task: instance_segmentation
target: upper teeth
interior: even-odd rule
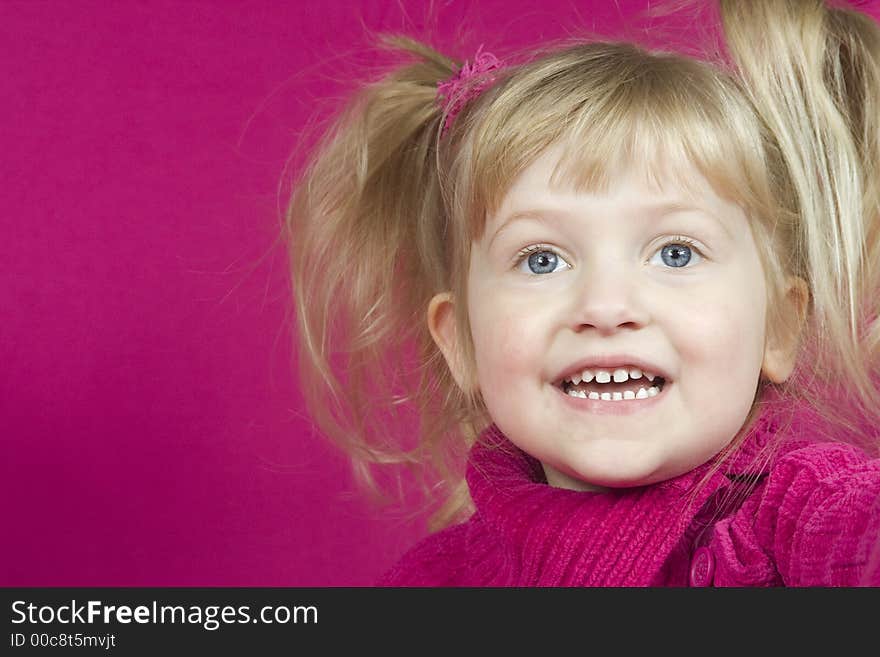
[[[640,379],[643,375],[650,381],[654,381],[656,375],[648,372],[644,372],[637,368],[619,368],[611,370],[605,370],[601,369],[595,370],[585,370],[579,374],[575,374],[564,380],[576,385],[582,382],[586,383],[594,380],[598,383],[608,383],[612,380],[617,383],[625,382],[630,379]]]

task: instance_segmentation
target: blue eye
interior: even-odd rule
[[[532,248],[520,253],[519,269],[525,273],[538,274],[546,274],[555,272],[569,267],[568,263],[560,256],[555,252],[545,248]],[[527,265],[527,270],[522,268]]]
[[[691,245],[687,240],[678,239],[664,245],[655,255],[651,260],[651,264],[661,264],[671,268],[682,268],[687,266],[696,264],[701,260],[701,256],[698,250]],[[656,255],[660,255],[660,262],[657,262]]]
[[[661,257],[664,263],[671,267],[681,267],[686,266],[691,259],[692,252],[689,246],[677,244],[665,245],[661,250]]]

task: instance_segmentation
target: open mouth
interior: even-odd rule
[[[564,393],[570,396],[586,399],[609,401],[624,401],[650,398],[659,395],[667,384],[663,377],[649,372],[645,372],[635,367],[622,366],[614,369],[603,369],[585,370],[578,374],[572,375],[557,383]]]

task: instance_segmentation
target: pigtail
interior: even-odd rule
[[[369,463],[419,463],[428,459],[418,453],[424,435],[441,432],[445,424],[439,421],[423,428],[418,422],[427,406],[445,406],[443,377],[449,375],[426,327],[426,306],[433,293],[445,288],[444,206],[437,172],[437,146],[443,112],[436,103],[437,83],[454,73],[454,63],[428,47],[404,36],[385,36],[381,45],[417,59],[361,88],[315,150],[315,155],[295,186],[287,214],[298,336],[299,375],[305,402],[319,429],[352,456],[357,474],[369,484],[375,484]],[[409,428],[409,435],[401,438],[401,426]]]
[[[725,36],[742,84],[767,129],[769,161],[776,163],[773,194],[782,207],[775,222],[783,233],[789,223],[794,236],[782,267],[808,281],[812,310],[805,335],[811,374],[825,392],[835,389],[860,412],[876,418],[880,407],[877,383],[880,348],[877,295],[880,290],[880,187],[880,28],[872,19],[851,9],[827,7],[821,0],[783,0],[761,1],[719,0]]]

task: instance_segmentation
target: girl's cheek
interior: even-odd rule
[[[518,363],[527,362],[537,347],[537,336],[528,329],[527,323],[508,320],[499,332],[497,343],[499,351],[499,358],[506,362],[506,369],[515,369]]]
[[[717,299],[712,307],[714,312],[693,312],[691,321],[681,325],[680,331],[679,348],[686,361],[707,363],[721,372],[735,373],[741,371],[755,359],[760,357],[761,345],[758,322],[751,316],[755,311],[732,304],[718,306]]]
[[[496,314],[483,316],[475,338],[478,361],[482,361],[484,371],[490,371],[500,373],[514,371],[533,361],[539,348],[540,338],[530,318],[507,312],[500,312]]]

